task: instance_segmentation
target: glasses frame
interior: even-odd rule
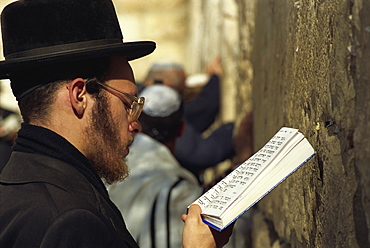
[[[122,102],[128,109],[129,118],[129,122],[133,122],[137,121],[141,113],[144,106],[145,101],[145,97],[137,97],[133,95],[123,92],[113,87],[106,84],[104,84],[95,79],[94,82],[101,86],[101,87],[109,92],[119,98]],[[131,104],[129,104],[125,98],[122,96],[125,96],[131,100]],[[87,80],[86,83],[93,81],[91,80]]]

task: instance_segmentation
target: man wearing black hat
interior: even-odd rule
[[[150,54],[155,48],[155,43],[150,41],[132,42],[123,42],[121,32],[112,2],[107,0],[24,0],[12,3],[3,10],[1,20],[5,61],[0,61],[0,79],[10,78],[13,93],[17,99],[24,122],[18,134],[11,158],[0,175],[0,247],[137,247],[136,243],[126,228],[120,212],[111,201],[101,178],[108,183],[123,180],[127,175],[127,167],[122,158],[127,155],[135,134],[142,129],[138,120],[145,98],[138,98],[133,73],[128,61]],[[184,221],[183,247],[215,247],[225,243],[231,232],[215,235],[201,220],[199,206],[193,205],[188,214],[181,217]]]

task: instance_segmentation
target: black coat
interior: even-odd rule
[[[13,152],[8,164],[0,175],[0,247],[106,247],[138,247],[126,228],[121,215],[89,182],[81,173],[69,164],[47,156],[20,152]]]

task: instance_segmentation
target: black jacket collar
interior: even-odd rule
[[[48,156],[36,154],[19,152],[13,152],[9,161],[10,166],[6,166],[0,176],[0,182],[6,184],[21,184],[38,182],[51,184],[64,190],[74,192],[84,197],[84,198],[88,197],[93,205],[96,205],[94,196],[90,194],[86,194],[86,192],[92,192],[92,186],[89,182],[78,170],[66,163],[57,159]]]
[[[22,126],[18,133],[16,143],[13,147],[14,151],[43,155],[57,159],[67,163],[70,166],[72,166],[85,176],[90,183],[109,201],[109,197],[105,187],[94,167],[86,157],[76,148],[64,138],[51,130],[38,126],[22,123]]]

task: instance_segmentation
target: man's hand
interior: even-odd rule
[[[223,68],[221,64],[221,57],[219,56],[217,56],[209,63],[206,69],[206,73],[209,75],[216,75],[221,76],[223,73]]]
[[[182,215],[182,219],[185,223],[182,236],[183,240],[183,248],[219,248],[224,246],[228,242],[233,230],[233,225],[231,225],[227,228],[221,232],[219,232],[211,228],[202,221],[201,216],[201,208],[196,204],[190,206],[187,214]]]

